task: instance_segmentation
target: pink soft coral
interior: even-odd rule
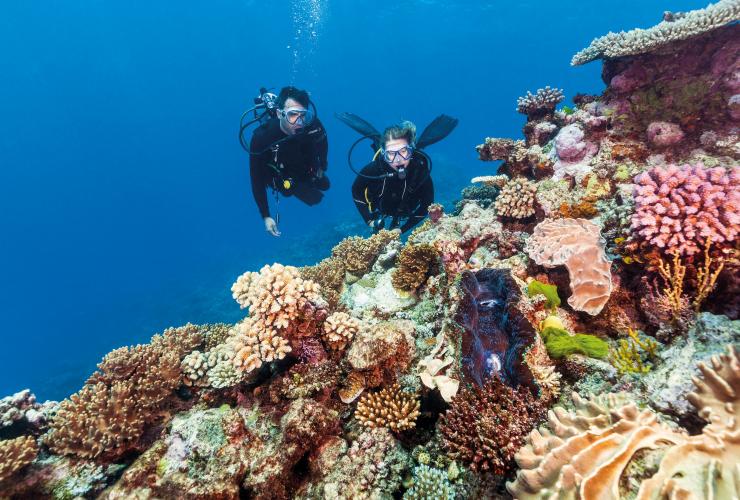
[[[670,165],[666,168],[656,167],[635,177],[634,183],[635,212],[631,219],[632,237],[634,242],[644,247],[655,247],[667,253],[677,252],[681,255],[690,256],[700,251],[707,239],[711,239],[712,244],[721,247],[730,246],[736,239],[740,225],[740,168],[705,168],[702,163],[681,166]]]

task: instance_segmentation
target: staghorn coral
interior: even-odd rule
[[[417,245],[406,245],[401,251],[398,257],[397,269],[392,273],[392,285],[398,290],[408,292],[415,292],[420,286],[426,282],[427,278],[435,274],[440,255],[434,246],[427,244],[419,244]]]
[[[528,390],[519,391],[511,388],[495,377],[482,388],[474,385],[461,391],[453,401],[451,407],[441,418],[439,428],[445,448],[449,457],[469,464],[474,471],[490,471],[496,474],[504,474],[513,468],[514,456],[529,432],[544,415],[544,408],[540,402],[534,399]]]
[[[346,313],[342,312],[337,312],[328,316],[323,326],[323,341],[333,350],[343,350],[346,345],[350,342],[360,327],[360,322]]]
[[[342,262],[347,272],[360,277],[370,271],[376,259],[387,245],[392,242],[398,240],[398,233],[393,231],[382,230],[367,239],[355,236],[348,237],[343,240],[332,249],[332,256]]]
[[[519,219],[527,218],[535,213],[534,204],[535,199],[534,195],[537,190],[537,185],[527,179],[521,178],[517,178],[509,181],[501,190],[494,204],[497,215],[501,217],[509,217]]]
[[[149,344],[117,349],[107,354],[81,390],[60,404],[59,410],[51,423],[49,433],[44,436],[44,442],[56,453],[94,459],[104,454],[107,458],[116,459],[135,447],[147,428],[161,420],[165,404],[174,397],[174,390],[179,387],[182,375],[181,361],[185,354],[192,351],[202,343],[202,337],[195,326],[189,324],[185,327],[168,329],[161,335],[155,335]]]
[[[699,411],[700,416],[709,422],[700,435],[692,436],[672,429],[659,422],[655,413],[649,410],[640,410],[632,403],[626,404],[624,395],[609,394],[587,400],[573,393],[574,413],[557,408],[548,413],[550,430],[542,428],[531,433],[525,446],[517,453],[516,460],[522,470],[518,472],[516,480],[506,484],[510,493],[521,500],[558,497],[577,498],[620,498],[622,494],[642,500],[662,498],[735,498],[740,493],[737,478],[737,458],[740,453],[737,414],[740,398],[740,360],[733,346],[728,346],[727,354],[713,357],[710,365],[698,364],[703,377],[694,379],[697,390],[689,395],[689,400]],[[629,484],[621,480],[627,468],[640,452],[664,447],[657,472],[639,485],[638,492],[621,490]]]
[[[715,4],[711,4],[705,8],[688,12],[678,19],[672,20],[666,20],[648,29],[634,29],[628,32],[610,33],[592,41],[590,45],[573,56],[571,65],[581,65],[600,58],[614,58],[645,53],[675,41],[682,40],[710,31],[740,18],[740,6],[736,0],[721,0]]]
[[[420,403],[416,395],[403,392],[398,384],[394,384],[375,393],[364,393],[358,403],[355,416],[362,425],[369,428],[387,427],[395,432],[399,432],[414,428],[419,414]]]
[[[10,480],[13,476],[35,459],[39,450],[35,439],[29,436],[23,436],[14,439],[4,440],[0,440],[0,489],[5,482]]]
[[[584,311],[591,315],[597,315],[608,301],[612,288],[610,263],[605,254],[605,243],[596,224],[584,219],[547,219],[536,226],[533,234],[528,240],[525,247],[526,253],[538,264],[549,268],[560,265],[565,265],[570,275],[570,287],[572,293],[567,302],[576,310]]]
[[[682,256],[690,256],[696,254],[708,239],[719,248],[730,247],[734,242],[740,229],[740,166],[728,170],[720,167],[707,169],[701,162],[694,165],[656,167],[635,177],[634,197],[636,210],[631,219],[632,231],[630,249],[658,250],[669,254],[675,251]]]
[[[453,500],[455,497],[455,489],[448,479],[448,475],[445,471],[422,464],[414,468],[413,473],[413,486],[403,494],[403,500],[425,500],[429,499],[442,500]]]
[[[527,115],[529,119],[536,117],[543,116],[548,113],[552,113],[555,109],[556,105],[564,99],[564,95],[562,89],[554,88],[547,86],[537,90],[535,95],[528,91],[526,95],[517,99],[517,112]]]

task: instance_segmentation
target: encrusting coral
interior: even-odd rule
[[[635,249],[640,248],[648,250],[655,248],[669,255],[676,252],[683,257],[697,254],[709,239],[716,248],[730,247],[735,241],[740,230],[740,166],[727,170],[720,167],[707,169],[701,162],[694,165],[656,167],[635,177],[634,197],[635,203],[635,212],[631,219],[632,238]]]
[[[161,420],[165,403],[174,397],[174,391],[180,385],[182,375],[181,360],[202,343],[202,337],[193,325],[180,328],[167,330],[161,335],[155,335],[149,344],[117,349],[108,354],[98,366],[98,370],[89,378],[82,390],[61,403],[59,410],[50,425],[50,431],[45,437],[46,444],[56,453],[88,458],[94,458],[103,455],[114,460],[136,446],[147,427]]]
[[[24,436],[13,439],[5,440],[0,440],[0,488],[24,467],[31,463],[37,456],[39,449],[34,438],[27,436]]]
[[[406,245],[401,251],[398,257],[397,269],[392,273],[392,285],[398,290],[409,292],[414,292],[426,281],[429,276],[435,274],[435,268],[439,261],[439,254],[437,250],[434,246],[427,244],[420,244],[418,245]]]
[[[537,185],[524,178],[516,178],[507,182],[501,190],[494,204],[496,214],[502,217],[509,217],[517,219],[522,219],[531,216],[535,213],[534,204],[535,199],[534,195],[537,189]]]
[[[489,471],[503,475],[514,467],[514,454],[524,442],[525,437],[544,415],[545,409],[539,401],[535,400],[527,389],[517,390],[509,387],[495,377],[482,388],[474,385],[461,391],[453,401],[451,407],[441,418],[439,428],[445,449],[451,458],[465,462],[475,471]]]
[[[740,6],[736,0],[722,0],[705,8],[684,13],[679,17],[665,20],[649,29],[635,29],[627,32],[609,33],[592,41],[590,45],[573,56],[572,65],[581,65],[600,58],[614,58],[644,53],[675,41],[682,40],[710,31],[740,18]]]
[[[345,312],[336,312],[327,317],[323,325],[323,338],[325,343],[333,350],[342,350],[352,339],[360,327],[360,322]]]
[[[549,267],[565,265],[569,272],[571,293],[568,302],[575,310],[584,311],[591,315],[597,315],[608,301],[612,288],[610,263],[605,254],[605,242],[601,236],[599,226],[585,219],[548,219],[538,224],[526,244],[525,251],[537,264]]]
[[[364,393],[358,403],[355,416],[362,425],[369,428],[386,427],[393,431],[398,432],[414,428],[419,414],[420,403],[416,396],[402,391],[398,384],[394,384],[389,387],[381,389],[378,393]]]

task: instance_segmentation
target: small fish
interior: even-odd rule
[[[622,256],[622,261],[626,264],[631,264],[635,262],[635,261],[636,260],[629,256]]]
[[[624,242],[627,239],[623,237],[618,237],[614,239],[614,241],[616,244],[620,244]]]

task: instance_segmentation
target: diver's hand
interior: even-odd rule
[[[320,179],[323,178],[325,170],[319,169],[318,168],[315,175],[316,179]]]
[[[264,220],[265,228],[267,232],[276,237],[279,237],[281,234],[277,227],[277,225],[274,219],[270,217],[265,217]]]

